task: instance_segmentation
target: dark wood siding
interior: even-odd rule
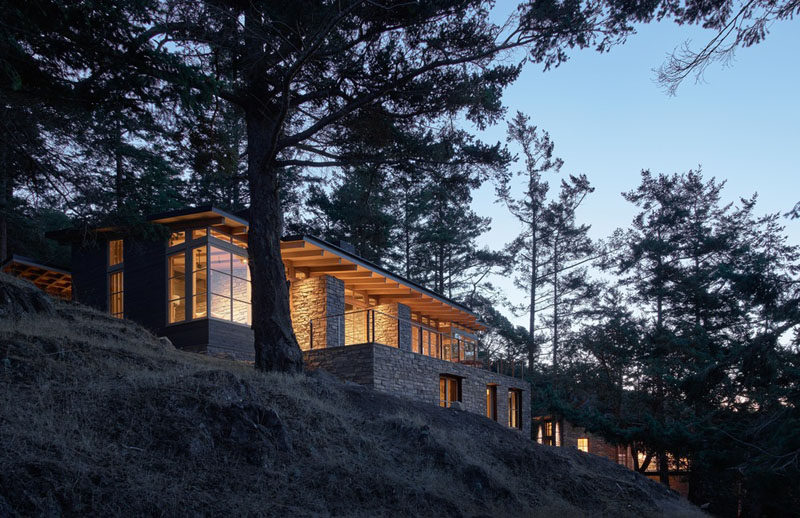
[[[102,241],[91,245],[73,245],[72,252],[72,269],[73,299],[102,311],[108,311],[107,264],[106,242]]]
[[[134,241],[126,238],[124,250],[124,261],[125,317],[135,321],[152,331],[157,332],[166,325],[166,272],[165,243],[161,241]]]
[[[238,360],[254,361],[254,337],[252,329],[246,326],[217,320],[209,320],[209,331],[208,354],[232,357]]]
[[[206,353],[208,348],[209,340],[209,320],[200,320],[196,321],[171,325],[162,329],[159,334],[170,339],[175,347],[182,349],[200,353]]]

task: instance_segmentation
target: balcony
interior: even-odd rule
[[[373,309],[364,309],[312,319],[308,323],[308,350],[324,348],[347,346],[368,343],[377,343],[456,363],[482,366],[482,362],[478,360],[478,343],[474,335],[453,327],[448,331],[439,330],[416,321],[398,317]]]

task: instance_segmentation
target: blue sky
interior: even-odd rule
[[[700,84],[690,78],[680,86],[676,97],[669,97],[654,81],[654,70],[663,62],[667,54],[687,40],[692,40],[696,49],[712,36],[710,32],[694,27],[680,27],[671,22],[643,26],[624,44],[603,55],[591,50],[571,52],[571,59],[556,69],[544,73],[540,67],[528,65],[516,83],[505,91],[504,102],[512,116],[518,109],[531,116],[533,122],[550,133],[555,145],[555,153],[565,161],[562,174],[585,173],[596,189],[578,213],[579,219],[592,225],[592,238],[600,239],[629,224],[636,210],[622,199],[619,193],[635,188],[642,168],[658,173],[683,172],[701,165],[705,176],[727,180],[724,196],[729,201],[759,193],[758,212],[787,212],[800,200],[800,63],[800,24],[790,21],[774,25],[766,41],[749,49],[739,49],[732,65],[711,64]],[[475,197],[473,207],[479,214],[493,217],[492,229],[479,242],[495,248],[513,238],[520,227],[501,206],[494,203],[494,187],[485,185]],[[491,128],[480,135],[489,142],[505,139],[505,124]],[[787,233],[793,243],[800,244],[800,221],[786,221]],[[524,296],[500,280],[510,299]],[[552,190],[558,183],[558,178],[550,176]],[[514,319],[521,324],[527,319]]]

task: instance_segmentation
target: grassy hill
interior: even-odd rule
[[[638,515],[699,516],[703,514],[665,488],[607,460],[570,450],[542,447],[480,416],[401,399],[335,380],[324,373],[294,376],[257,373],[249,366],[175,350],[136,325],[75,304],[52,300],[25,282],[0,275],[0,515],[174,515],[515,516]]]

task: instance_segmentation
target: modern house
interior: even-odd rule
[[[448,407],[453,406],[484,415],[518,430],[529,420],[529,384],[522,380],[485,370],[479,360],[477,333],[484,329],[474,312],[460,304],[359,257],[351,247],[332,244],[311,236],[295,236],[282,239],[281,249],[290,295],[290,308],[295,334],[309,368],[322,368],[339,377],[383,391]],[[209,206],[179,210],[150,217],[150,222],[166,228],[160,237],[138,236],[123,227],[97,228],[88,233],[72,229],[47,234],[53,238],[72,245],[71,291],[73,299],[120,317],[134,320],[159,335],[168,337],[177,348],[247,361],[254,358],[247,239],[249,222],[243,217]]]

